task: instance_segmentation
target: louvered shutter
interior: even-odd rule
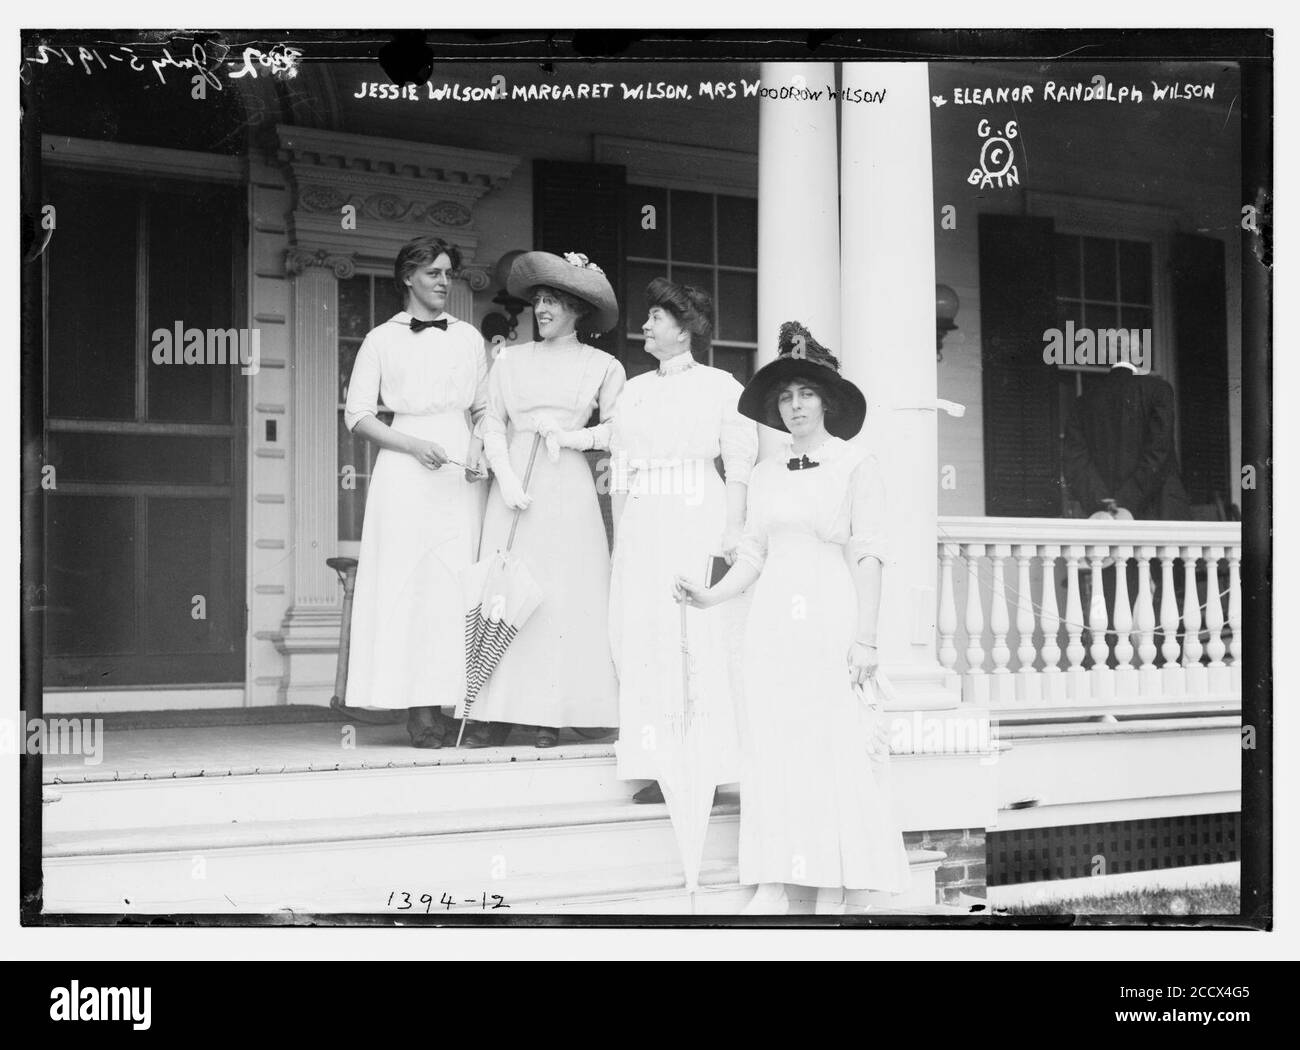
[[[1171,267],[1174,302],[1174,346],[1178,378],[1178,420],[1181,474],[1191,504],[1211,503],[1216,493],[1229,501],[1231,492],[1224,244],[1220,239],[1180,234],[1174,236]]]
[[[1061,513],[1060,454],[1056,421],[1057,382],[1055,368],[1043,362],[1044,330],[1058,325],[1053,244],[1054,226],[1052,219],[986,214],[979,217],[980,309],[986,514],[993,516],[1057,516]]]

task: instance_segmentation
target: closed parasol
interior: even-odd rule
[[[541,589],[525,564],[511,552],[519,521],[520,510],[516,510],[505,548],[477,561],[461,574],[465,599],[466,695],[459,712],[461,723],[456,742],[459,747],[473,703],[496,668],[519,630],[540,604],[542,597]],[[536,433],[523,483],[524,491],[528,489],[542,435]]]

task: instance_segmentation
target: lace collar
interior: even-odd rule
[[[692,354],[689,350],[659,363],[657,374],[662,377],[676,375],[695,367],[697,363]]]

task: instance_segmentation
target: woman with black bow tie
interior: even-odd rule
[[[414,747],[437,748],[459,725],[437,709],[456,706],[465,696],[464,613],[459,574],[474,558],[480,524],[479,503],[471,483],[482,476],[482,442],[472,436],[472,427],[486,413],[487,365],[482,337],[474,326],[445,312],[451,278],[462,262],[457,248],[436,237],[420,237],[402,247],[395,262],[394,280],[406,308],[368,333],[357,354],[347,390],[344,418],[349,429],[379,447],[367,496],[353,602],[346,702],[350,706],[408,710],[407,730]],[[380,403],[395,413],[390,425],[378,419]]]
[[[781,326],[779,358],[758,371],[742,393],[738,409],[750,418],[791,435],[787,452],[759,463],[750,480],[746,528],[734,567],[711,589],[678,577],[677,593],[690,604],[704,609],[735,597],[756,581],[744,645],[744,693],[738,712],[741,748],[740,879],[759,888],[745,912],[781,914],[788,910],[786,884],[818,888],[818,911],[834,912],[842,907],[844,890],[902,891],[910,878],[906,854],[875,764],[883,759],[878,712],[868,707],[859,689],[869,688],[877,666],[876,634],[884,559],[884,493],[875,460],[851,439],[865,421],[866,401],[859,389],[839,374],[838,360],[795,321]]]

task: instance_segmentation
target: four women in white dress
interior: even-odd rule
[[[514,724],[537,726],[537,746],[554,746],[559,728],[619,726],[618,776],[652,781],[640,800],[659,801],[660,750],[682,700],[678,599],[697,608],[687,621],[713,783],[741,784],[740,878],[760,886],[747,911],[780,912],[787,908],[786,884],[818,887],[819,910],[835,910],[845,890],[902,890],[908,881],[906,854],[891,815],[877,712],[862,695],[876,669],[884,507],[878,469],[852,439],[866,416],[862,392],[838,374],[838,361],[796,322],[782,326],[780,356],[742,389],[729,374],[697,362],[711,336],[711,302],[697,290],[657,279],[647,290],[646,347],[660,367],[628,383],[616,359],[580,341],[577,330],[601,332],[618,322],[618,307],[607,279],[584,256],[529,252],[516,261],[507,287],[532,302],[541,341],[503,351],[487,374],[481,338],[472,326],[444,314],[448,281],[460,262],[454,246],[424,237],[404,247],[394,268],[408,308],[371,332],[360,349],[347,396],[346,425],[380,446],[368,497],[354,601],[347,704],[408,709],[408,731],[415,746],[440,747],[454,725],[435,711],[464,697],[463,606],[458,574],[474,560],[478,503],[470,486],[485,458],[495,474],[479,551],[497,550],[518,518],[514,550],[539,582],[545,598],[513,642],[474,706],[470,746],[498,745]],[[615,545],[612,570],[590,466],[582,451],[610,449]],[[722,604],[756,583],[743,644],[743,691],[735,688],[735,653]],[[789,455],[756,466],[756,421],[791,434]],[[712,554],[735,563],[719,583],[701,582]],[[389,427],[376,417],[380,401],[397,413]],[[442,468],[460,454],[465,471]]]

